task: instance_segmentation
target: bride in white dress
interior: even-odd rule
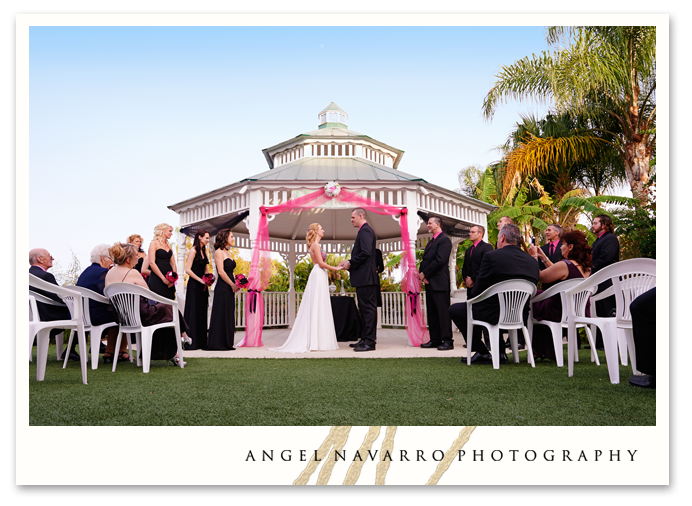
[[[311,351],[320,351],[335,350],[339,348],[337,342],[333,319],[328,286],[329,282],[327,270],[339,271],[339,268],[325,264],[326,255],[321,251],[319,243],[325,232],[319,223],[314,223],[309,226],[306,238],[309,249],[309,253],[314,265],[309,277],[293,327],[286,342],[280,348],[270,348],[271,351],[291,353],[303,353]]]

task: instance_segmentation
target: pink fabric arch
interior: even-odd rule
[[[245,305],[246,337],[236,346],[243,347],[255,347],[262,346],[262,332],[264,320],[264,303],[261,294],[269,284],[271,273],[271,252],[268,228],[268,215],[303,209],[316,207],[333,198],[381,215],[399,216],[401,231],[402,245],[405,249],[402,253],[402,270],[404,274],[401,285],[406,297],[406,310],[408,317],[407,331],[410,344],[416,347],[429,340],[428,332],[423,319],[421,308],[420,283],[416,266],[414,250],[409,249],[410,239],[407,216],[407,209],[386,204],[357,194],[342,187],[338,196],[330,197],[326,194],[324,188],[303,196],[272,207],[260,206],[260,218],[257,238],[253,250],[247,299]]]

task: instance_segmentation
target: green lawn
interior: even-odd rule
[[[71,361],[64,371],[50,348],[45,382],[37,382],[35,360],[30,365],[30,425],[352,425],[476,425],[481,426],[504,425],[655,425],[656,391],[631,387],[627,381],[631,373],[631,367],[620,367],[621,384],[610,385],[604,354],[599,352],[601,367],[591,364],[588,351],[581,350],[574,377],[567,378],[567,366],[559,368],[552,362],[538,362],[534,370],[526,362],[526,352],[520,353],[522,364],[503,365],[496,371],[489,365],[467,366],[455,358],[369,359],[187,359],[188,364],[183,370],[154,361],[150,373],[145,375],[133,363],[119,363],[115,373],[100,361],[98,371],[88,370],[88,385],[82,385],[79,364]]]

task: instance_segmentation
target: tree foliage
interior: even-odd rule
[[[499,105],[510,100],[531,100],[550,105],[558,115],[564,114],[583,118],[586,130],[575,130],[571,140],[554,138],[539,140],[530,137],[526,139],[527,144],[511,163],[518,170],[528,174],[543,167],[552,168],[550,164],[584,160],[605,141],[622,161],[633,194],[641,203],[647,200],[642,188],[649,178],[649,160],[655,153],[656,129],[656,27],[638,26],[576,26],[571,27],[548,27],[547,41],[558,49],[520,59],[510,66],[503,66],[484,101],[482,110],[485,117],[490,120]],[[599,133],[601,140],[595,140]],[[608,142],[606,136],[613,137]]]

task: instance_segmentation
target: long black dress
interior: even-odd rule
[[[226,258],[221,266],[217,266],[218,280],[216,285],[213,304],[207,346],[207,350],[234,350],[235,318],[235,294],[230,285],[225,282],[219,273],[222,268],[230,279],[235,283],[235,279],[233,274],[236,264],[233,259]]]
[[[207,345],[207,328],[208,298],[209,292],[205,284],[201,283],[191,277],[189,277],[187,286],[184,317],[189,327],[188,335],[192,340],[192,344],[186,345],[186,349],[190,350],[201,349],[205,349]],[[203,253],[196,253],[192,263],[191,269],[194,274],[201,278],[204,276],[206,268],[209,262]]]
[[[175,285],[168,287],[152,270],[152,274],[148,278],[147,283],[150,290],[157,294],[175,301]],[[155,255],[155,261],[156,265],[164,276],[171,270],[171,266],[170,262],[172,255],[172,250],[166,251],[163,249],[157,249]]]
[[[175,340],[175,332],[170,328],[156,330],[152,343],[152,360],[161,359],[169,359],[174,355],[177,350],[177,344]],[[159,295],[172,300],[176,299],[175,292],[175,284],[169,288],[153,271],[146,281],[150,290]],[[155,255],[155,263],[164,276],[171,270],[171,266],[170,262],[172,255],[172,250],[157,249]],[[187,332],[187,324],[183,317],[179,312],[180,328],[181,334]]]

